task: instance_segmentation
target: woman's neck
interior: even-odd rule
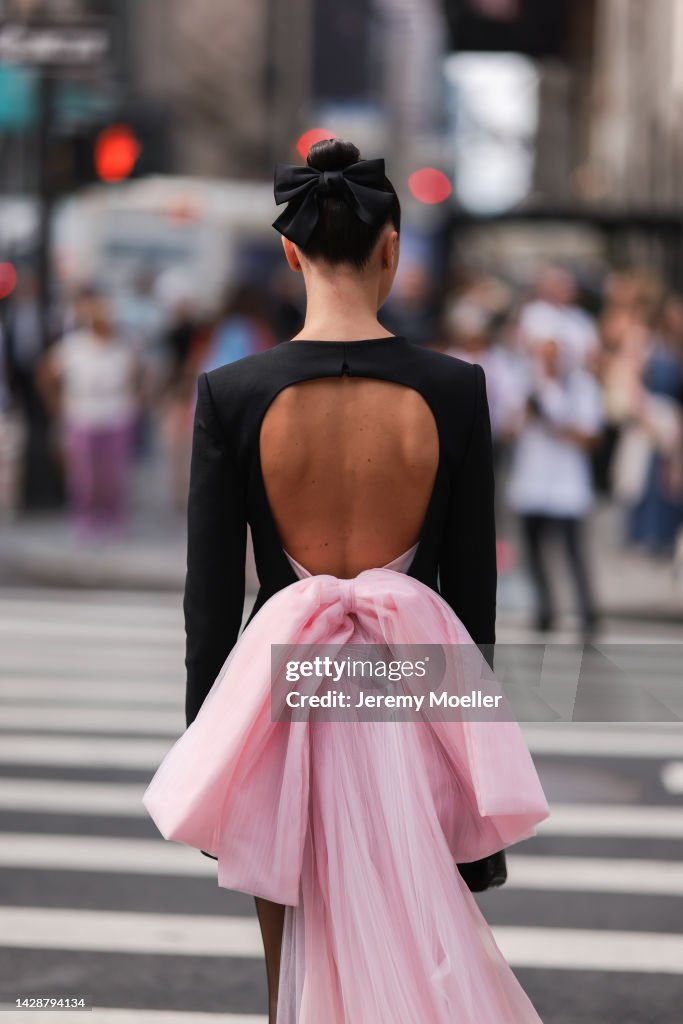
[[[389,337],[393,334],[377,320],[378,298],[377,281],[352,273],[347,274],[336,270],[328,276],[320,272],[306,279],[307,293],[306,313],[303,328],[292,340],[362,340],[370,338]]]

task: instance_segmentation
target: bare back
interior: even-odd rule
[[[188,508],[188,556],[184,599],[187,677],[186,718],[191,722],[236,639],[243,622],[246,582],[247,535],[250,528],[259,587],[247,621],[277,592],[299,579],[286,553],[312,573],[350,578],[369,568],[386,565],[417,545],[406,573],[440,594],[457,614],[477,644],[495,643],[496,575],[493,462],[484,372],[479,367],[418,346],[403,336],[352,341],[291,341],[199,375]]]
[[[355,576],[364,569],[386,564],[417,542],[432,492],[439,459],[439,436],[432,411],[417,390],[390,381],[343,376],[305,381],[284,388],[271,403],[263,419],[259,438],[261,467],[269,505],[284,549],[314,574],[328,573],[343,577]]]

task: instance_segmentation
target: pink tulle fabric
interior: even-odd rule
[[[290,557],[299,579],[270,598],[246,627],[223,666],[195,720],[169,750],[144,793],[143,804],[163,835],[218,857],[218,885],[286,904],[276,1024],[539,1024],[540,1018],[513,974],[455,864],[475,860],[535,834],[535,826],[549,815],[548,805],[520,728],[515,721],[271,721],[271,644],[310,646],[355,643],[382,644],[395,651],[407,644],[448,644],[451,693],[473,689],[462,665],[472,666],[472,639],[441,596],[405,573],[413,548],[385,567],[366,570],[352,580],[310,574]],[[465,661],[457,659],[458,645],[470,644]]]

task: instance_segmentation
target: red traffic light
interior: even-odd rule
[[[17,282],[17,274],[16,269],[12,263],[3,261],[0,265],[0,299],[7,298],[13,291]]]
[[[140,142],[130,127],[125,124],[113,124],[102,130],[98,135],[95,142],[94,153],[95,168],[98,176],[102,181],[113,182],[123,180],[131,174],[140,155],[142,149]]]

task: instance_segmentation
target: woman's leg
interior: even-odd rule
[[[584,633],[587,637],[597,624],[597,613],[589,574],[583,546],[583,521],[578,517],[565,517],[558,520],[563,539],[568,563],[573,580],[579,612],[581,619]]]
[[[79,536],[89,535],[95,527],[95,470],[94,433],[89,428],[74,424],[67,424],[65,431],[65,460],[68,495],[76,531]]]
[[[548,530],[549,520],[547,516],[536,514],[528,514],[521,517],[522,533],[525,544],[529,568],[536,598],[536,627],[543,632],[552,629],[554,615],[553,599],[544,556],[544,541]]]
[[[285,906],[259,897],[255,897],[256,907],[264,945],[265,952],[269,1005],[269,1024],[276,1024],[280,963]]]
[[[98,463],[98,475],[100,506],[99,510],[103,526],[121,530],[125,522],[128,497],[129,469],[133,451],[134,423],[125,423],[102,429],[100,436],[100,457]]]

